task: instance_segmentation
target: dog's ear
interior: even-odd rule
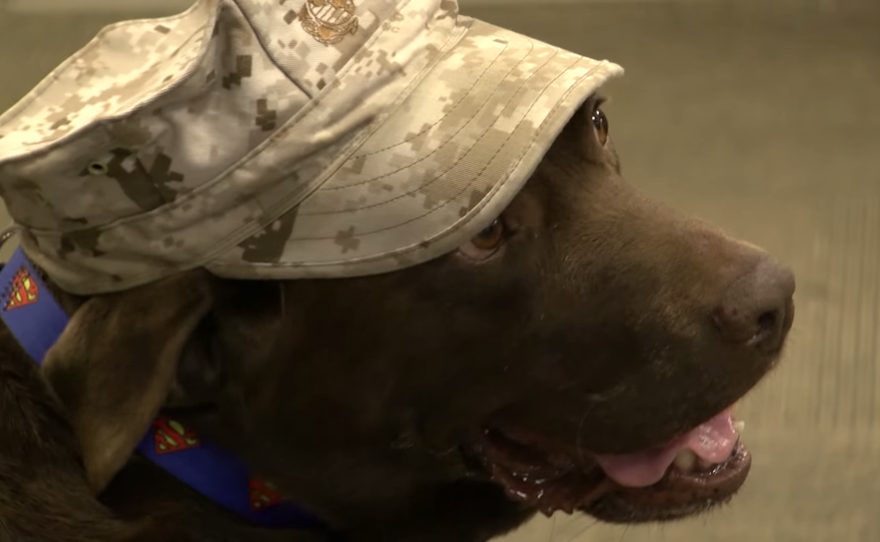
[[[80,443],[89,484],[99,494],[127,461],[140,440],[146,433],[174,385],[181,354],[199,324],[211,310],[213,297],[210,276],[202,271],[193,271],[123,292],[97,296],[88,300],[76,311],[64,332],[45,358],[42,372],[65,407]]]

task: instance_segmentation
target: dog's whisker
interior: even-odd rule
[[[4,539],[13,540],[13,534],[11,530],[8,526],[6,520],[0,515],[0,528],[4,534]]]
[[[584,456],[582,446],[582,431],[583,427],[586,422],[587,417],[590,411],[590,408],[587,408],[584,412],[579,422],[578,427],[576,433],[576,444],[575,448],[579,463],[582,468],[586,468],[587,466]]]
[[[621,385],[617,386],[604,392],[598,393],[590,393],[586,394],[587,400],[594,402],[603,402],[608,401],[621,394],[625,390],[625,386]]]

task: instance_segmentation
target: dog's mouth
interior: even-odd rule
[[[663,446],[625,455],[598,455],[587,452],[556,454],[524,445],[497,429],[485,429],[477,447],[477,454],[495,482],[504,487],[510,498],[533,506],[548,516],[557,511],[568,513],[581,511],[608,522],[636,522],[672,520],[703,511],[729,500],[743,485],[751,465],[751,456],[738,437],[744,424],[735,421],[730,408]]]

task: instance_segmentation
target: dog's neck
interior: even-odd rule
[[[247,466],[231,454],[202,438],[194,431],[175,419],[160,414],[136,448],[136,453],[149,460],[204,496],[236,514],[250,524],[266,528],[299,529],[324,529],[323,523],[310,513],[290,503],[284,502],[279,493],[268,483],[251,475]],[[19,247],[9,262],[0,268],[0,317],[25,351],[37,364],[41,364],[46,354],[67,326],[70,317],[87,299],[64,292],[52,283]]]

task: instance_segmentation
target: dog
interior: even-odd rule
[[[29,280],[38,280],[69,318],[39,366],[8,324],[0,336],[2,462],[0,466],[0,540],[199,540],[228,541],[483,542],[513,530],[538,513],[585,513],[605,522],[633,524],[684,519],[729,501],[746,481],[752,459],[738,435],[731,408],[777,366],[794,318],[794,277],[790,269],[760,249],[643,196],[623,179],[602,97],[591,87],[564,118],[522,183],[492,218],[460,230],[458,245],[387,270],[294,279],[229,277],[204,266],[167,270],[145,282],[87,292],[44,247],[6,184],[3,195],[23,230],[22,243],[33,264]],[[293,503],[320,521],[320,528],[266,528],[247,521],[152,460],[174,447],[194,449],[212,443],[251,470],[251,508]],[[107,175],[129,156],[116,153],[83,173]],[[113,250],[97,246],[85,261],[95,261]],[[452,7],[444,1],[436,21],[449,19]],[[232,2],[203,1],[198,6],[230,6]],[[105,284],[123,284],[129,277],[120,274]],[[246,1],[235,2],[251,17]]]

